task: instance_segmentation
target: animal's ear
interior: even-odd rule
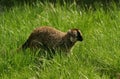
[[[71,30],[72,32],[71,28],[69,31],[68,29],[68,34],[71,34]]]
[[[71,29],[68,30],[69,33],[72,33],[77,30]]]
[[[73,35],[76,36],[77,36],[77,31],[76,30],[70,29],[68,32],[68,33]]]

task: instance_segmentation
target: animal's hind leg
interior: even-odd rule
[[[55,50],[52,48],[45,47],[45,49],[47,53],[47,59],[52,59],[53,58],[55,54]]]
[[[36,49],[34,50],[39,49],[43,49],[44,47],[42,43],[36,40],[33,40],[30,45],[31,50],[32,49]]]

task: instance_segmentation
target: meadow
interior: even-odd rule
[[[57,4],[55,5],[48,3],[44,4],[40,3],[37,3],[33,6],[26,5],[20,6],[15,6],[13,7],[9,10],[6,9],[5,11],[0,13],[0,79],[116,79],[119,75],[120,77],[120,8],[116,6],[117,5],[113,3],[109,8],[105,10],[102,6],[96,6],[96,11],[91,8],[87,10],[83,8],[76,7],[76,4],[74,3],[70,5],[64,4],[66,5],[61,5]],[[73,48],[71,53],[72,53],[69,57],[65,56],[60,56],[56,54],[53,59],[49,60],[45,58],[40,58],[37,52],[36,54],[35,54],[29,50],[24,51],[16,51],[16,49],[22,45],[28,37],[34,28],[39,27],[41,26],[51,26],[62,31],[67,31],[72,28],[77,28],[81,30],[83,35],[83,39],[85,39],[81,42],[77,42],[77,43]],[[43,63],[41,65],[41,59]]]

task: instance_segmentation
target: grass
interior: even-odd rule
[[[16,6],[11,9],[0,14],[0,78],[3,79],[111,79],[116,79],[116,75],[120,73],[120,48],[119,50],[120,44],[120,14],[119,7],[118,7],[114,4],[112,4],[112,8],[110,7],[109,9],[105,10],[101,7],[97,7],[95,11],[91,9],[90,8],[87,12],[85,9],[80,9],[75,7],[75,4],[68,6],[69,5],[60,6],[58,3],[55,7],[51,4],[44,4],[38,3],[34,6],[30,6],[26,5],[22,6]],[[39,26],[45,26],[48,25],[56,28],[62,31],[66,31],[71,28],[77,28],[81,30],[83,34],[84,41],[83,42],[79,42],[73,47],[72,52],[73,54],[68,57],[62,56],[61,58],[59,55],[55,55],[54,59],[50,60],[46,60],[45,58],[40,58],[37,54],[35,55],[30,51],[28,50],[24,52],[15,52],[15,51],[20,45],[24,43],[33,29]],[[41,64],[41,59],[43,62],[43,64]]]

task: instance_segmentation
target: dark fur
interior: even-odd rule
[[[49,51],[48,50],[56,51],[56,50],[60,51],[69,52],[70,50],[77,41],[81,41],[83,40],[80,30],[76,29],[72,29],[67,32],[62,32],[54,28],[45,26],[44,27],[40,27],[35,29],[31,34],[27,40],[22,46],[21,48],[24,50],[28,48],[33,49],[31,50],[42,49]]]

